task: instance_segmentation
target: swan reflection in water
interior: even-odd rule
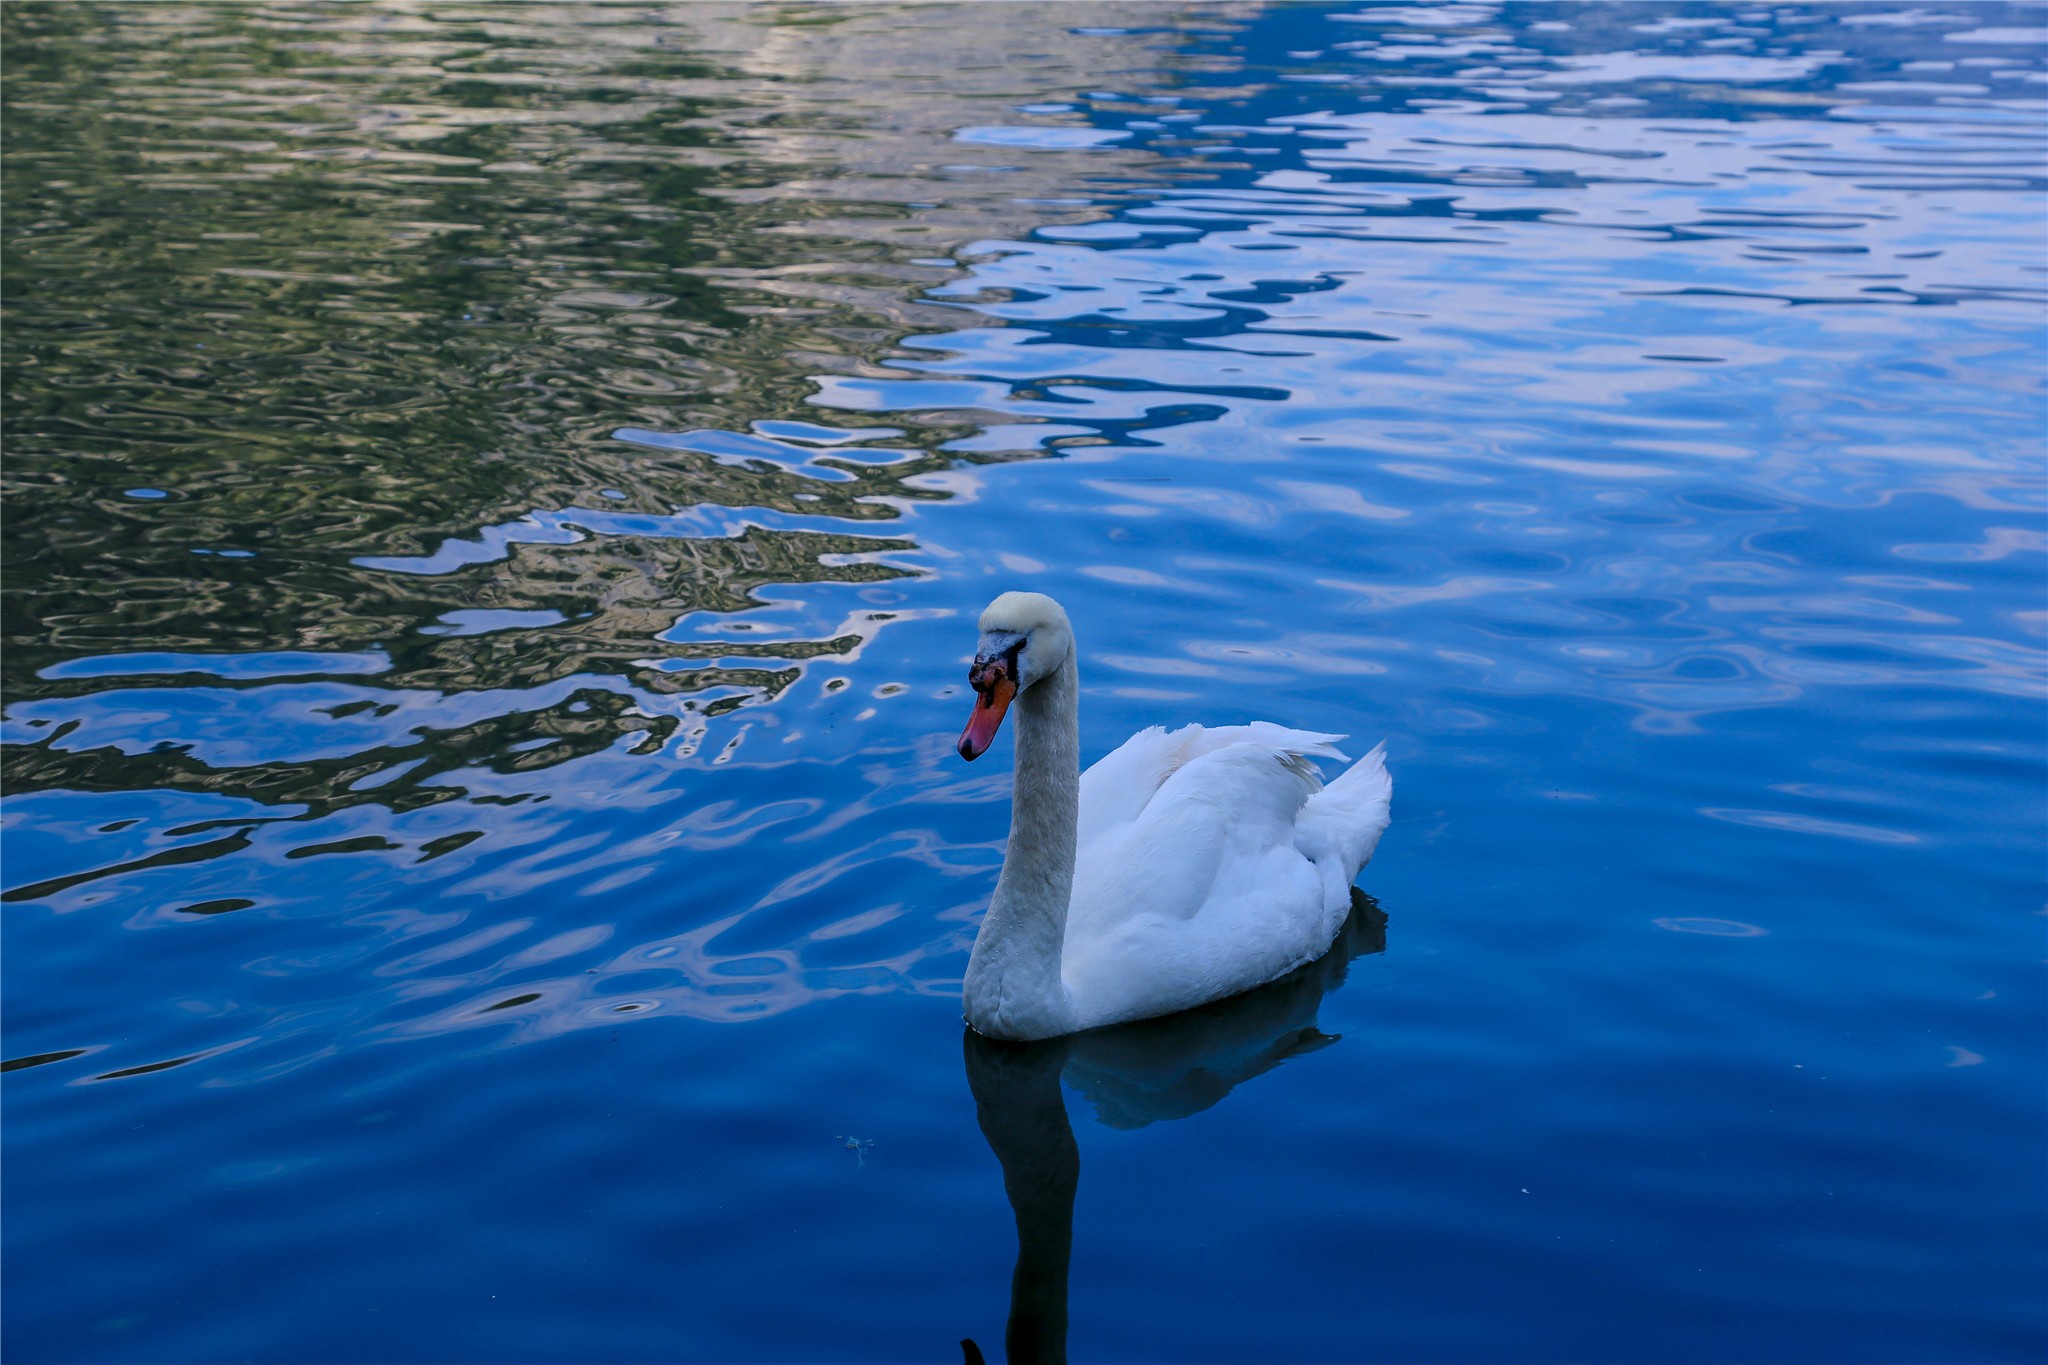
[[[1231,1090],[1282,1063],[1338,1041],[1315,1026],[1321,999],[1342,983],[1352,958],[1385,950],[1385,916],[1371,896],[1353,888],[1351,914],[1326,955],[1265,986],[1188,1012],[1039,1042],[1002,1042],[964,1030],[965,1066],[981,1130],[1001,1164],[1020,1243],[1005,1340],[1008,1365],[1049,1365],[1066,1360],[1068,1273],[1072,1242],[1072,1216],[1081,1163],[1061,1091],[1062,1077],[1093,1105],[1098,1119],[1114,1129],[1132,1129],[1201,1112],[1222,1100]],[[985,1355],[971,1338],[961,1342],[966,1365],[985,1365]]]

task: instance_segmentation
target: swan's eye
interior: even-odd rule
[[[999,678],[1008,678],[1013,684],[1021,682],[1020,657],[1029,637],[1006,632],[992,631],[984,634],[968,675],[970,684],[978,691],[984,691]]]
[[[1013,654],[990,659],[979,659],[970,667],[969,676],[970,685],[978,692],[986,692],[999,680],[1008,678],[1014,681],[1016,674]]]

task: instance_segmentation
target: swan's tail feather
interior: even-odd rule
[[[1390,819],[1392,778],[1384,764],[1384,741],[1307,801],[1296,823],[1296,845],[1312,862],[1337,864],[1347,883],[1366,865]]]

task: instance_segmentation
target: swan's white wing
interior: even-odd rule
[[[1239,744],[1262,746],[1293,765],[1318,787],[1321,779],[1304,759],[1310,756],[1342,759],[1344,755],[1332,746],[1343,736],[1295,730],[1266,722],[1254,722],[1248,725],[1221,727],[1185,726],[1170,732],[1155,726],[1139,732],[1081,774],[1077,848],[1084,850],[1097,839],[1136,820],[1170,778],[1199,757]]]
[[[1191,726],[1170,733],[1155,725],[1131,736],[1125,743],[1089,767],[1080,777],[1077,847],[1085,847],[1107,829],[1123,826],[1136,818],[1164,782],[1185,760],[1182,752],[1188,733],[1201,727]]]
[[[1172,1010],[1248,988],[1308,960],[1326,946],[1343,911],[1331,915],[1321,873],[1295,845],[1296,818],[1321,784],[1296,749],[1240,741],[1186,760],[1161,783],[1135,818],[1101,832],[1079,863],[1068,925],[1062,975],[1088,1026]]]

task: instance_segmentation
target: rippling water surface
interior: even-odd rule
[[[7,1348],[12,1361],[888,1361],[1010,1356],[1193,1361],[2024,1361],[2046,1347],[2042,857],[2046,9],[2027,5],[387,6],[5,5],[5,950]],[[1296,979],[1197,1016],[1020,1053],[961,1039],[956,993],[1007,830],[1008,744],[970,770],[953,755],[976,612],[1008,586],[1056,593],[1078,622],[1090,759],[1145,723],[1270,718],[1389,743],[1396,812],[1339,951]]]

